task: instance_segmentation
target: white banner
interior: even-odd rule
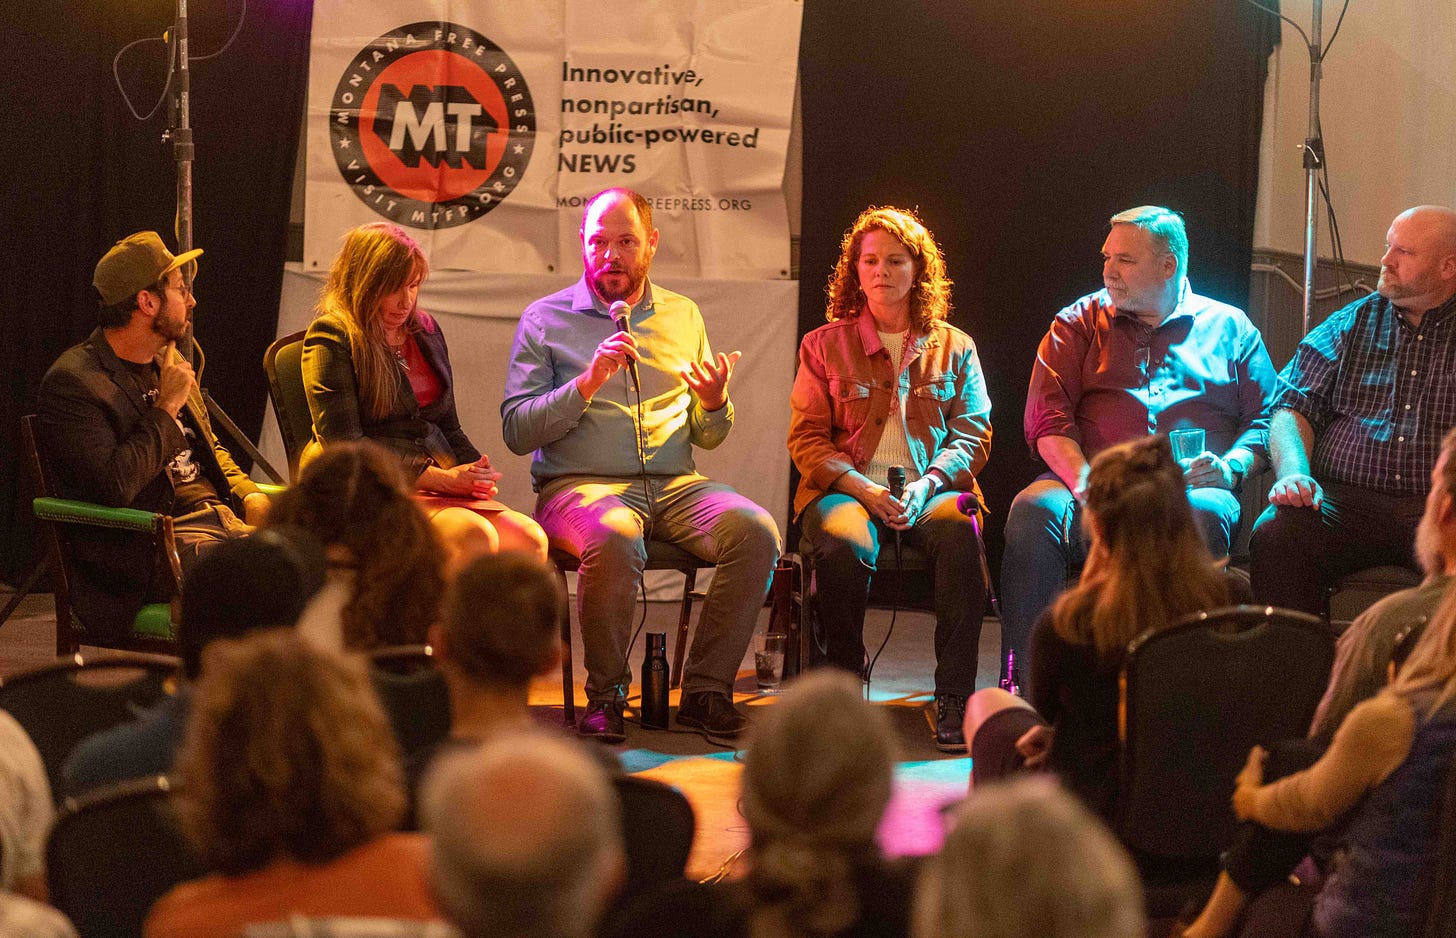
[[[788,279],[790,230],[782,188],[797,69],[802,0],[542,0],[507,4],[481,0],[316,0],[310,69],[304,263],[307,270],[327,269],[344,230],[366,222],[388,218],[408,228],[436,267],[522,274],[571,274],[581,269],[578,231],[585,198],[614,184],[638,190],[651,201],[662,237],[653,272],[658,278]]]

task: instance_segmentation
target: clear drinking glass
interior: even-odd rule
[[[1186,428],[1172,431],[1169,436],[1173,456],[1178,462],[1186,467],[1187,463],[1204,452],[1206,443],[1206,437],[1205,430],[1201,428]]]
[[[779,633],[763,632],[759,634],[755,652],[756,677],[759,691],[763,693],[776,693],[782,681],[784,668],[786,635]]]

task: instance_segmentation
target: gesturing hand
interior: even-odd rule
[[[715,411],[723,407],[727,401],[727,390],[734,366],[741,357],[741,352],[735,351],[726,354],[719,352],[713,362],[693,362],[688,367],[681,370],[679,374],[698,398],[705,410]]]

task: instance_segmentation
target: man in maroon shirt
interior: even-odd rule
[[[1003,657],[1014,651],[1020,673],[1026,674],[1025,645],[1035,622],[1085,557],[1086,541],[1081,530],[1079,497],[1090,459],[1108,446],[1152,433],[1199,427],[1207,434],[1205,451],[1185,465],[1190,501],[1213,557],[1227,557],[1240,518],[1236,494],[1244,477],[1262,470],[1275,373],[1259,332],[1240,310],[1194,293],[1187,279],[1187,236],[1181,216],[1164,207],[1143,206],[1116,214],[1102,249],[1104,288],[1060,310],[1040,345],[1031,376],[1024,423],[1027,442],[1048,469],[1017,496],[1010,509],[1002,568]]]

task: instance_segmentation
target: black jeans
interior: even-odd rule
[[[1247,896],[1252,897],[1285,880],[1307,854],[1316,835],[1306,832],[1296,833],[1273,830],[1252,820],[1239,823],[1229,849],[1224,855],[1224,867],[1230,878]],[[1324,754],[1325,745],[1309,739],[1284,740],[1271,746],[1265,765],[1264,780],[1266,784],[1308,768]]]
[[[831,492],[809,505],[801,517],[803,536],[813,554],[816,582],[816,611],[826,642],[829,663],[861,675],[864,661],[863,626],[870,585],[881,550],[894,551],[894,531],[871,520],[865,508],[851,496]],[[955,507],[958,491],[937,494],[912,528],[902,533],[902,544],[927,554],[932,564],[936,626],[934,643],[936,655],[935,693],[968,696],[975,690],[978,650],[986,597],[980,545],[971,521]]]
[[[1424,509],[1424,496],[1390,496],[1357,487],[1324,483],[1324,500],[1320,510],[1270,506],[1260,517],[1251,536],[1251,580],[1255,597],[1261,603],[1323,615],[1326,611],[1326,591],[1344,576],[1373,566],[1388,565],[1416,568],[1413,549],[1416,528]]]

